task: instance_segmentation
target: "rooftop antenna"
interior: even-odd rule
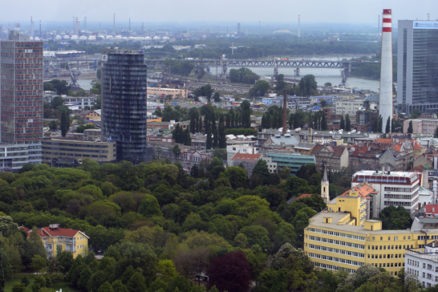
[[[42,35],[42,22],[40,19],[39,24],[39,36],[41,39]]]
[[[131,32],[131,18],[129,17],[128,31],[129,32]]]
[[[113,31],[115,31],[116,16],[115,12],[114,14],[113,12]]]

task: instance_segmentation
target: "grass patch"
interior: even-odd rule
[[[26,288],[25,292],[32,292],[32,287],[31,289],[34,280],[33,277],[34,275],[31,273],[22,273],[20,274],[16,274],[14,278],[6,282],[4,291],[7,292],[12,292],[12,288],[13,288],[15,284],[21,283],[22,279],[24,278],[28,278],[29,280],[29,284]],[[80,290],[75,289],[71,287],[69,287],[69,283],[64,281],[62,282],[57,282],[53,283],[52,287],[48,288],[54,291],[59,290],[61,287],[63,292],[79,292]]]

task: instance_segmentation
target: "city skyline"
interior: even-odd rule
[[[193,0],[183,1],[167,0],[158,2],[134,0],[123,1],[125,2],[96,0],[91,2],[82,0],[76,1],[74,5],[67,1],[53,1],[49,0],[35,1],[4,2],[0,11],[0,19],[4,22],[28,22],[32,16],[34,20],[71,22],[74,17],[78,17],[81,22],[85,16],[88,22],[104,22],[111,23],[115,14],[117,23],[128,22],[130,18],[133,23],[138,22],[215,22],[219,21],[226,22],[297,22],[297,15],[301,15],[301,23],[360,23],[377,24],[377,15],[385,8],[393,9],[394,20],[403,19],[438,19],[438,14],[434,14],[438,7],[438,2],[431,0],[421,0],[414,2],[399,1],[393,0],[381,1],[377,0],[356,2],[352,4],[346,0],[332,0],[329,6],[326,1],[318,0],[297,3],[280,0],[274,0],[269,3],[256,3],[246,0],[235,1],[227,0],[216,2]]]

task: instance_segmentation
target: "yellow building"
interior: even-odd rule
[[[60,252],[64,251],[71,252],[74,259],[79,255],[86,256],[88,253],[88,241],[89,237],[81,231],[72,229],[60,228],[58,224],[52,224],[48,226],[40,228],[38,232],[43,241],[44,246],[46,250],[48,257],[55,257]]]
[[[311,218],[304,232],[304,251],[316,267],[325,269],[336,270],[342,269],[353,272],[366,263],[385,269],[392,275],[396,275],[404,266],[405,249],[422,248],[426,244],[438,239],[438,229],[419,228],[402,230],[382,230],[382,223],[378,220],[367,220],[367,199],[357,191],[352,191],[337,197],[327,204],[327,209],[317,214]]]

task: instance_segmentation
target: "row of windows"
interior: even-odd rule
[[[324,234],[333,235],[339,237],[343,237],[350,238],[352,239],[365,241],[366,238],[362,236],[360,236],[349,234],[343,233],[341,232],[329,231],[322,229],[312,228],[307,229],[311,232],[321,233]]]
[[[414,260],[410,259],[407,259],[407,264],[410,266],[419,267],[419,261]]]
[[[329,256],[319,254],[309,253],[309,257],[314,258],[331,261],[347,264],[355,266],[360,266],[364,264],[361,262],[355,261],[353,260],[340,258]]]
[[[373,254],[368,254],[368,258],[376,259],[397,258],[403,258],[404,256],[404,254]]]
[[[418,187],[419,186],[413,186],[415,187],[408,188],[392,187],[384,187],[384,191],[403,192],[405,192],[410,193],[415,191]]]
[[[375,250],[395,250],[399,249],[400,250],[404,250],[408,248],[409,248],[409,245],[391,245],[385,246],[387,245],[382,245],[378,246],[372,245],[373,246],[368,246],[368,249]],[[413,245],[410,245],[410,249],[411,248],[413,248]]]
[[[325,242],[338,245],[347,246],[359,249],[365,249],[365,246],[360,244],[353,243],[336,240],[334,240],[326,238],[317,237],[313,236],[309,236],[310,239],[316,241]]]
[[[358,257],[360,258],[364,258],[366,254],[362,253],[354,252],[351,251],[334,248],[327,247],[318,245],[309,244],[309,247],[313,249],[319,250],[332,252],[345,255]]]
[[[340,267],[328,264],[315,262],[314,265],[314,266],[325,269],[334,270],[345,270],[349,272],[349,273],[353,273],[356,271],[352,269],[340,268]]]
[[[414,193],[410,195],[391,194],[386,194],[385,192],[384,197],[384,198],[393,199],[397,199],[410,200],[419,194],[415,193]]]

